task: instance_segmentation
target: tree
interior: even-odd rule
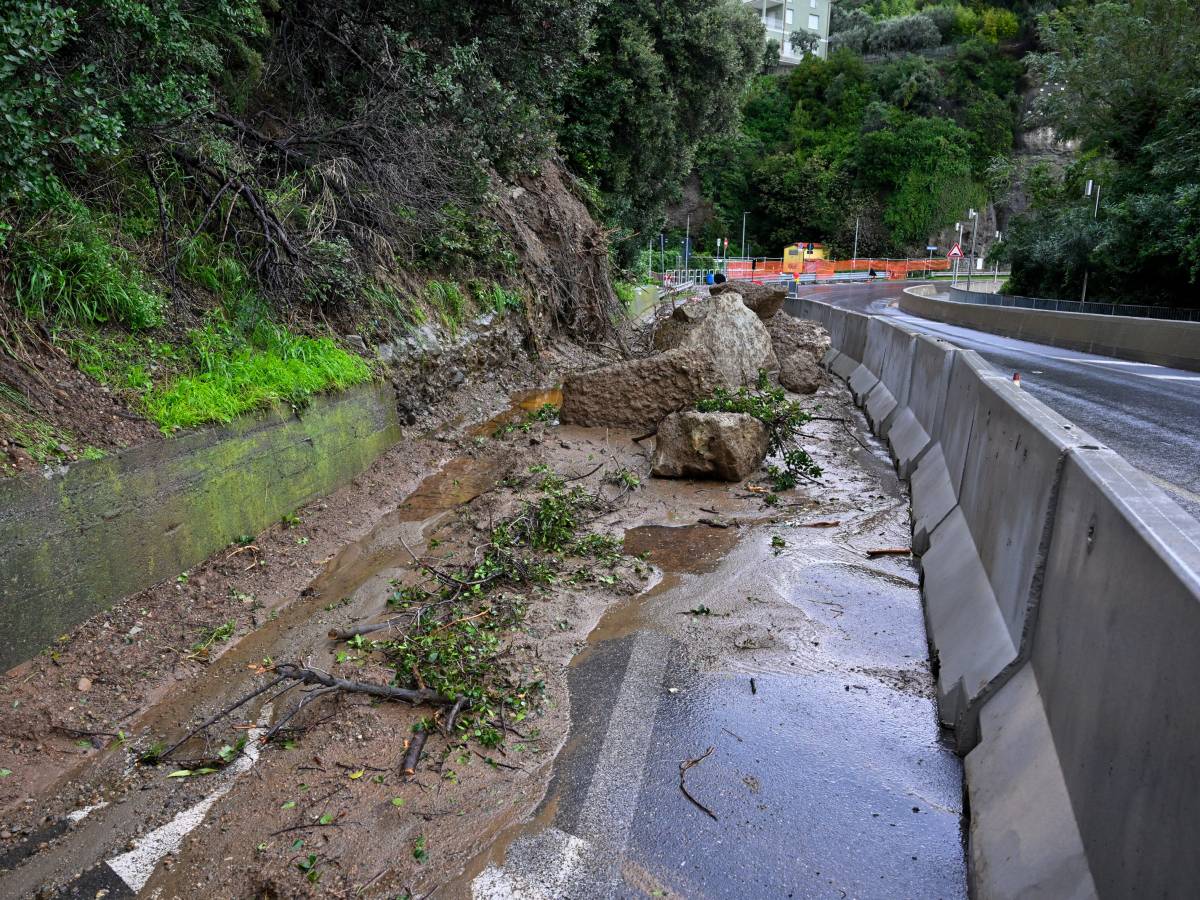
[[[755,13],[736,0],[610,0],[601,10],[595,25],[596,41],[589,60],[568,83],[561,143],[573,168],[601,190],[607,215],[628,236],[659,227],[666,203],[674,197],[693,167],[701,141],[728,133],[738,122],[740,98],[751,78],[758,72],[763,54],[762,27]]]

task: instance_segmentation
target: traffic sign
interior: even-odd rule
[[[939,248],[935,246],[930,245],[926,247],[927,252],[931,253],[936,252]]]
[[[948,259],[962,259],[964,256],[963,252],[959,243],[955,243],[947,256]]]

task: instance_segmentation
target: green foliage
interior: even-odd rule
[[[165,301],[149,281],[131,253],[114,242],[104,225],[89,210],[56,185],[43,189],[54,192],[57,207],[26,228],[12,233],[8,242],[10,264],[3,278],[16,303],[25,313],[63,324],[119,324],[136,331],[160,325]]]
[[[733,412],[751,415],[768,427],[770,454],[781,457],[783,468],[772,466],[768,469],[776,490],[785,490],[795,486],[801,477],[818,478],[822,470],[797,443],[802,429],[812,418],[797,401],[789,401],[783,389],[769,386],[765,373],[760,373],[757,389],[741,388],[734,394],[720,387],[709,397],[698,402],[695,407],[702,412]]]
[[[452,334],[456,334],[465,319],[468,301],[457,283],[432,280],[426,284],[424,294],[425,299],[435,312],[441,322]]]
[[[281,401],[302,408],[313,395],[331,389],[342,389],[372,379],[372,371],[364,361],[340,348],[329,338],[298,337],[277,326],[261,322],[247,338],[222,323],[210,322],[206,327],[189,332],[190,352],[198,361],[198,371],[152,388],[143,399],[146,412],[164,431],[192,427],[209,422],[228,422],[240,414]]]
[[[1011,154],[1022,66],[980,31],[980,15],[957,4],[921,5],[899,2],[834,6],[835,49],[826,60],[810,56],[786,74],[760,77],[746,96],[740,135],[715,139],[706,146],[699,165],[704,193],[713,200],[719,223],[696,238],[699,244],[712,237],[739,236],[745,211],[752,253],[778,256],[781,246],[799,240],[823,241],[834,255],[850,255],[858,227],[859,254],[898,256],[919,254],[930,239],[987,198],[982,186],[994,158]],[[1002,40],[1012,30],[1007,14],[990,18],[992,32]],[[949,43],[932,59],[920,54],[944,41]],[[885,54],[867,61],[855,50]]]
[[[1113,0],[1069,6],[1040,18],[1038,27],[1045,51],[1034,58],[1034,70],[1056,89],[1045,93],[1038,112],[1064,137],[1078,140],[1082,149],[1079,160],[1064,171],[1036,170],[1025,175],[1033,207],[1013,223],[1006,240],[1014,269],[1009,289],[1021,294],[1079,299],[1086,272],[1089,300],[1196,306],[1195,285],[1200,273],[1200,88],[1200,8],[1184,0]],[[1084,197],[1084,184],[1091,178],[1102,188],[1098,219],[1094,197]]]
[[[610,0],[596,20],[594,51],[568,84],[565,101],[566,120],[559,136],[570,163],[583,179],[601,189],[606,215],[629,234],[658,227],[665,204],[676,195],[691,168],[701,141],[727,132],[737,123],[738,97],[762,61],[762,29],[756,13],[731,0]]]
[[[470,285],[471,294],[478,306],[483,309],[490,309],[499,316],[511,311],[519,311],[525,308],[524,298],[518,293],[508,290],[498,283],[473,280]]]

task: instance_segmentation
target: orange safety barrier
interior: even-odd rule
[[[892,279],[903,279],[915,273],[930,271],[946,271],[952,268],[947,258],[912,259],[858,258],[851,260],[808,260],[803,263],[803,273],[826,277],[839,273],[876,271],[877,276]],[[752,280],[784,274],[783,260],[762,260],[753,265],[745,261],[728,261],[726,274],[732,280]]]

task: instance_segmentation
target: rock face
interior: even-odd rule
[[[785,388],[798,394],[812,394],[827,382],[827,376],[819,365],[830,346],[830,337],[823,327],[813,322],[798,319],[781,312],[767,321],[766,325],[779,363],[778,381]]]
[[[717,296],[727,294],[738,294],[746,306],[757,314],[761,321],[766,322],[781,310],[787,296],[787,287],[783,285],[758,284],[745,281],[736,281],[716,285],[710,288],[710,295]]]
[[[692,348],[677,348],[651,357],[619,363],[589,372],[572,375],[565,380],[560,418],[561,422],[581,425],[648,428],[654,426],[666,416],[691,405],[725,382],[703,350]]]
[[[768,451],[768,430],[764,424],[750,415],[740,413],[687,411],[670,414],[659,424],[652,464],[652,474],[659,477],[684,477],[717,478],[729,481],[740,481],[757,471]]]
[[[694,350],[709,360],[719,375],[721,385],[731,390],[756,383],[760,369],[773,373],[778,367],[770,336],[766,328],[735,293],[726,293],[697,302],[689,303],[676,309],[672,316],[659,325],[654,336],[655,347],[660,350],[683,349]]]

